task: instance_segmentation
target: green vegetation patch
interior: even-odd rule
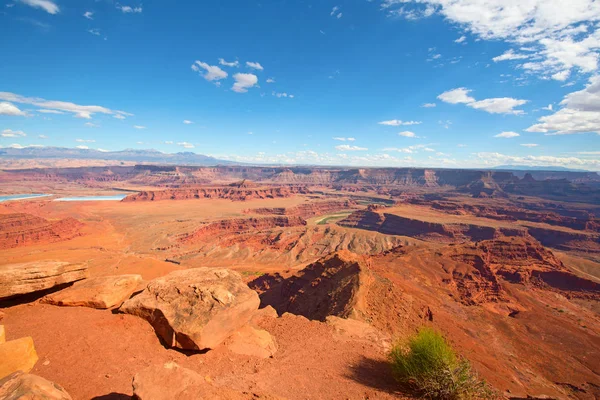
[[[338,213],[329,215],[322,217],[316,221],[317,225],[322,225],[338,221],[343,219],[349,216],[353,212],[344,212],[342,213]]]
[[[395,378],[404,388],[423,398],[432,399],[456,400],[463,399],[493,399],[498,397],[495,392],[473,372],[468,361],[458,356],[450,345],[440,333],[430,328],[423,328],[405,342],[397,343],[391,351],[389,357]]]

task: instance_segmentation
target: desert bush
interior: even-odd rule
[[[395,378],[405,388],[424,398],[431,399],[456,400],[471,399],[488,399],[495,398],[494,393],[486,383],[478,378],[472,370],[469,362],[457,355],[451,346],[440,333],[430,328],[423,328],[405,342],[399,342],[392,349],[389,356]]]

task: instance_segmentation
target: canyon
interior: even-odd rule
[[[0,302],[0,324],[5,327],[8,342],[30,337],[40,360],[27,372],[56,383],[75,399],[106,398],[125,399],[149,389],[153,375],[164,373],[207,393],[229,393],[232,398],[413,398],[395,384],[386,360],[390,345],[426,325],[440,331],[502,398],[594,399],[600,397],[600,178],[596,173],[561,171],[492,171],[403,168],[359,168],[139,165],[65,167],[0,170],[0,194],[49,193],[49,197],[0,202],[0,280],[7,295]],[[121,201],[54,202],[57,197],[115,195],[128,195]],[[9,288],[17,271],[31,271],[36,277],[32,284],[23,274],[19,287]],[[66,280],[51,271],[50,266],[79,272]]]

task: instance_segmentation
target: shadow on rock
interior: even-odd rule
[[[131,400],[132,396],[121,393],[117,393],[113,392],[108,394],[95,397],[94,397],[90,400]]]
[[[388,362],[384,360],[379,360],[363,357],[357,364],[350,367],[349,372],[346,377],[362,385],[387,392],[396,395],[400,395],[403,393],[399,389],[399,385],[394,379],[392,375],[390,366]]]

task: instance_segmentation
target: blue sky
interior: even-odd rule
[[[7,0],[0,4],[0,118],[0,147],[57,146],[111,150],[152,148],[166,152],[190,151],[244,162],[374,166],[482,167],[503,164],[566,166],[600,171],[600,80],[597,76],[600,45],[600,3],[590,0],[388,0],[164,2],[69,0]]]

